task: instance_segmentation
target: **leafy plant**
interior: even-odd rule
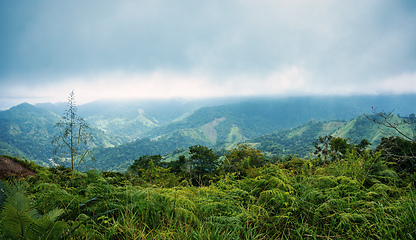
[[[7,199],[1,214],[2,223],[1,224],[1,228],[7,237],[14,239],[58,239],[66,229],[66,223],[62,221],[56,221],[64,211],[59,209],[54,209],[42,216],[32,207],[31,200],[26,196],[27,188],[27,183],[23,181],[18,181],[10,185],[7,191]]]

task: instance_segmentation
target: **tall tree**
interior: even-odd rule
[[[225,156],[224,162],[222,163],[221,170],[225,173],[233,173],[233,172],[237,173],[239,177],[246,176],[248,171],[252,168],[261,167],[265,165],[266,163],[263,153],[255,148],[243,143],[238,145],[237,148],[230,150]]]
[[[74,91],[72,90],[68,98],[68,109],[64,113],[60,121],[54,126],[61,128],[59,135],[54,138],[52,142],[55,146],[54,154],[56,159],[70,159],[71,165],[72,170],[79,167],[80,164],[89,158],[93,158],[91,151],[87,147],[87,142],[95,138],[89,133],[89,127],[83,118],[77,115],[77,110]]]
[[[189,147],[190,158],[189,159],[189,169],[190,181],[192,184],[192,180],[196,180],[198,185],[203,185],[211,177],[210,175],[214,173],[217,169],[219,165],[219,157],[212,149],[205,146],[198,145],[194,145]],[[192,177],[194,176],[197,177],[196,179]]]

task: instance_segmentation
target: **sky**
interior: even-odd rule
[[[288,96],[416,94],[416,0],[352,0],[346,1],[324,0],[202,0],[198,1],[190,0],[112,0],[64,0],[12,1],[0,0],[0,110],[25,102],[65,102],[70,92],[74,90],[78,104],[105,98],[188,98],[242,96]]]

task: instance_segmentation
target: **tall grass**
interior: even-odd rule
[[[141,184],[125,175],[91,172],[79,174],[66,178],[67,171],[54,170],[28,180],[31,187],[25,196],[31,198],[33,206],[42,216],[55,209],[63,210],[61,218],[52,220],[65,222],[67,231],[74,230],[66,239],[259,239],[413,239],[416,234],[416,203],[414,186],[400,180],[395,172],[386,166],[378,154],[367,152],[363,153],[347,152],[341,159],[321,165],[309,160],[295,158],[283,164],[270,164],[261,168],[252,168],[244,179],[237,179],[233,173],[208,186],[200,187],[187,186],[167,187],[161,185],[145,183]],[[3,226],[7,225],[9,212],[3,210]],[[6,231],[3,227],[2,236],[6,236]]]

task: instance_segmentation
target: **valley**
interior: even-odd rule
[[[181,149],[186,149],[190,146],[198,144],[210,147],[219,152],[225,152],[244,142],[253,145],[270,157],[282,157],[293,155],[307,158],[313,151],[312,143],[319,137],[330,135],[349,139],[353,142],[358,142],[363,139],[368,139],[372,146],[377,146],[382,136],[395,134],[390,130],[384,129],[368,119],[365,114],[370,115],[372,107],[377,106],[378,109],[397,109],[393,112],[405,116],[416,111],[411,103],[416,101],[416,96],[410,95],[398,99],[394,96],[372,97],[321,97],[283,98],[207,99],[194,101],[175,99],[171,100],[123,101],[100,101],[78,106],[78,112],[87,122],[95,139],[89,145],[95,156],[96,162],[90,162],[88,167],[103,170],[124,171],[134,160],[143,155],[168,154]],[[54,126],[65,109],[65,104],[39,104],[35,106],[25,103],[0,112],[0,154],[26,158],[46,166],[50,163],[49,159],[53,158],[53,149],[51,142],[58,130]]]
[[[381,239],[408,239],[415,234],[414,195],[415,187],[414,141],[407,141],[397,137],[383,138],[397,135],[397,131],[377,123],[383,115],[372,114],[370,110],[340,103],[305,100],[285,102],[266,100],[247,101],[178,111],[163,120],[141,108],[119,112],[107,109],[105,114],[94,108],[97,112],[84,113],[94,139],[88,145],[96,161],[88,161],[73,169],[68,161],[52,166],[53,149],[51,141],[60,130],[54,127],[60,115],[47,109],[25,103],[0,112],[0,152],[1,158],[0,205],[4,206],[1,212],[0,235],[13,239],[21,238],[22,232],[40,239],[68,238],[73,239],[193,239],[201,237],[208,239],[274,239],[323,238],[367,239],[376,234]],[[404,134],[414,137],[415,125],[401,125],[402,121],[414,122],[414,115],[405,114],[414,110],[410,103],[406,109],[403,105],[400,115],[389,115],[389,122]]]

